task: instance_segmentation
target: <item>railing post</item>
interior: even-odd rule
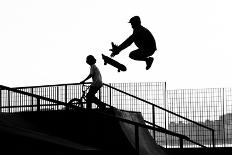
[[[155,127],[155,107],[156,106],[152,105],[152,119],[153,127]],[[153,130],[153,138],[156,142],[155,135],[155,130]]]
[[[60,101],[59,96],[59,87],[57,85],[56,90],[57,88],[56,93],[57,91],[56,97],[57,101]],[[59,109],[59,105],[57,103],[57,111]]]
[[[164,92],[163,93],[164,97],[163,95],[164,99],[163,102],[164,100],[164,109],[167,109],[167,92],[166,81],[164,84],[164,90],[163,88]],[[164,124],[166,130],[167,128],[167,111],[164,111],[164,119],[165,117]],[[166,144],[166,149],[167,147],[167,146],[170,141],[168,138],[167,134],[165,134]]]
[[[135,145],[136,151],[139,155],[139,150],[140,152],[139,147],[139,126],[137,125],[135,125]]]
[[[65,96],[64,95],[65,99],[65,103],[67,103],[67,85],[63,85],[65,86],[65,90],[64,94]]]
[[[213,149],[215,146],[215,133],[214,132],[216,131],[212,130],[212,137]]]
[[[33,111],[33,103],[34,105],[33,101],[33,97],[31,95],[31,111]],[[34,91],[32,87],[31,89],[31,93],[34,94]]]
[[[101,102],[101,98],[102,94],[101,96],[102,92],[101,94],[102,90],[100,88],[99,93],[99,99]]]
[[[11,103],[11,97],[9,89],[7,92],[8,92],[8,109],[9,111],[8,112],[10,113],[12,109],[11,108],[10,101]]]
[[[0,114],[2,111],[2,90],[0,88]]]
[[[109,92],[110,94],[109,93],[110,106],[112,106],[112,101],[111,103],[112,97],[112,93],[111,92],[112,88],[111,87],[111,83],[109,84],[110,86]]]
[[[37,97],[36,100],[37,98],[37,112],[41,111],[40,110],[40,98]]]
[[[183,138],[180,137],[179,139],[180,147],[181,148],[183,148]]]

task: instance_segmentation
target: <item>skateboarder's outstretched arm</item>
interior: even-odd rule
[[[121,51],[128,47],[134,42],[133,37],[133,35],[132,35],[126,39],[122,44],[118,46],[119,50]]]
[[[118,54],[123,50],[129,46],[134,42],[133,37],[133,35],[132,35],[126,39],[121,45],[117,46],[113,44],[113,45],[112,49],[109,50],[113,52],[111,56],[113,57],[114,56]]]

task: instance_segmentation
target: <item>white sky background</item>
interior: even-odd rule
[[[231,18],[232,14],[232,4],[231,0],[145,0],[141,1],[133,0],[118,0],[114,1],[106,0],[84,0],[82,1],[74,0],[0,0],[0,48],[1,58],[0,63],[1,69],[0,84],[12,87],[21,86],[30,86],[50,84],[77,83],[84,79],[89,73],[89,67],[85,62],[86,56],[90,54],[94,55],[97,60],[97,65],[101,71],[104,83],[115,82],[167,82],[168,89],[199,88],[232,87],[232,73],[231,69],[232,63],[232,22]],[[137,48],[133,45],[114,58],[127,66],[127,71],[118,73],[116,69],[108,65],[104,65],[101,56],[102,53],[109,56],[112,41],[118,44],[122,43],[128,36],[132,34],[132,29],[128,21],[133,15],[138,15],[141,17],[142,25],[150,30],[155,37],[158,49],[154,55],[154,62],[152,68],[148,71],[145,70],[145,63],[131,60],[128,56],[130,51]]]

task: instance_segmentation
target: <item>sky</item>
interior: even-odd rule
[[[232,12],[230,0],[127,0],[83,0],[85,1],[71,0],[0,0],[0,47],[1,59],[0,63],[1,69],[0,84],[11,87],[24,86],[30,86],[71,83],[77,83],[86,78],[89,73],[89,65],[85,64],[86,56],[90,54],[95,56],[97,60],[96,64],[100,70],[105,83],[144,82],[167,82],[167,89],[192,89],[205,88],[232,87],[232,73],[231,69],[232,63],[232,48],[231,44],[232,40],[232,22],[231,18]],[[157,49],[158,49],[154,55],[154,62],[152,68],[147,71],[144,62],[131,60],[128,56],[131,51],[137,49],[134,44],[113,58],[127,66],[127,71],[118,73],[116,69],[106,64],[105,66],[100,54],[110,55],[111,42],[120,44],[133,33],[130,23],[128,23],[129,19],[136,15],[140,16],[142,25],[150,30],[156,39]]]

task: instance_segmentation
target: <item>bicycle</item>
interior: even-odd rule
[[[68,105],[71,105],[81,108],[84,108],[84,104],[85,106],[87,104],[87,100],[86,95],[90,87],[90,86],[85,84],[84,82],[82,85],[82,94],[80,98],[75,98],[71,99],[68,103]],[[67,106],[69,107],[71,106]]]
[[[68,105],[72,105],[76,107],[82,108],[86,107],[87,108],[87,98],[86,96],[89,90],[90,86],[85,84],[84,82],[82,85],[82,94],[80,98],[75,98],[71,99],[68,103]],[[100,101],[101,102],[95,103],[97,102],[92,102],[94,103],[98,106],[96,107],[100,109],[104,109],[107,107],[105,106],[112,107],[112,106],[106,104]],[[71,106],[67,106],[69,107],[67,109],[69,110]],[[86,106],[84,106],[85,104]]]

